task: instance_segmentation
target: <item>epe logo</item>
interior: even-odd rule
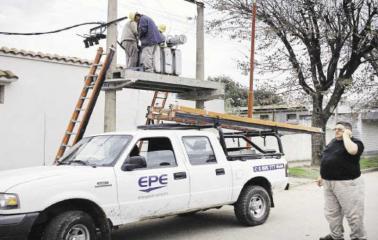
[[[140,177],[138,183],[141,188],[139,191],[145,192],[148,193],[154,190],[155,190],[166,187],[168,183],[168,175],[166,174],[165,174],[158,176],[154,175],[150,176],[146,176]]]

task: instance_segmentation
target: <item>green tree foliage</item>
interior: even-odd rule
[[[248,98],[248,88],[236,82],[228,76],[218,76],[214,77],[209,77],[208,80],[211,81],[220,82],[225,84],[225,100],[229,101],[232,107],[246,107]],[[269,105],[282,103],[282,98],[271,91],[266,89],[259,89],[254,91],[254,105]]]

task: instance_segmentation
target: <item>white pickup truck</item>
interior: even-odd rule
[[[103,239],[107,240],[111,238],[111,231],[121,225],[144,220],[174,215],[185,215],[226,205],[233,205],[237,219],[244,225],[251,226],[264,223],[268,217],[273,203],[273,189],[288,189],[287,164],[284,159],[279,135],[274,132],[233,132],[225,133],[219,128],[219,134],[202,130],[145,130],[121,133],[108,133],[84,138],[67,152],[57,165],[4,171],[0,171],[0,239],[86,240]],[[265,150],[267,139],[276,141],[277,150]]]

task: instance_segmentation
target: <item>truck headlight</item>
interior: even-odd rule
[[[3,210],[11,209],[15,209],[19,208],[19,200],[17,195],[16,194],[0,193],[0,209]]]

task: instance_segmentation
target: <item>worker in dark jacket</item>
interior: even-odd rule
[[[321,176],[317,181],[319,186],[324,186],[325,208],[325,215],[330,227],[330,234],[319,239],[321,240],[344,240],[344,235],[343,218],[346,218],[351,229],[350,240],[366,240],[366,233],[363,220],[364,216],[364,183],[361,174],[359,162],[360,157],[364,150],[364,145],[359,139],[352,137],[352,125],[347,122],[337,122],[335,129],[335,137],[325,148],[322,155],[320,171]]]
[[[135,15],[135,20],[138,24],[138,29],[139,39],[141,43],[141,48],[142,50],[140,58],[140,63],[144,66],[145,71],[149,72],[153,72],[153,62],[154,54],[156,47],[163,42],[164,42],[158,29],[156,25],[150,17],[137,13]]]

